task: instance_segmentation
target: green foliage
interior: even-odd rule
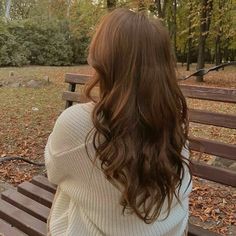
[[[22,21],[20,22],[13,22],[5,24],[6,30],[1,33],[0,38],[0,65],[4,66],[8,65],[17,66],[21,66],[30,63],[30,64],[47,65],[53,65],[57,66],[62,65],[69,65],[73,63],[73,58],[72,47],[69,42],[69,35],[64,32],[59,22],[53,22]]]
[[[93,34],[94,29],[102,15],[104,15],[106,11],[102,9],[100,4],[95,5],[93,4],[89,1],[81,1],[77,2],[73,2],[75,3],[71,6],[71,9],[69,18],[70,26],[69,24],[71,35],[71,43],[73,48],[74,56],[74,62],[76,63],[83,64],[87,62],[88,47],[92,36]]]
[[[5,16],[6,6],[5,1],[0,1],[0,66],[10,65],[19,66],[27,64],[52,65],[61,65],[82,64],[86,63],[89,43],[100,17],[108,12],[107,5],[107,0],[31,0],[11,0],[10,19],[6,21]],[[125,7],[135,10],[146,10],[150,14],[160,17],[169,30],[170,34],[178,59],[184,62],[189,51],[191,54],[191,62],[196,62],[199,42],[200,30],[200,23],[201,1],[195,0],[178,0],[172,1],[164,0],[160,1],[148,0],[115,0],[116,7]],[[211,19],[211,28],[204,34],[208,34],[206,43],[207,61],[212,62],[218,52],[223,60],[235,60],[236,44],[234,39],[236,30],[235,6],[236,0],[221,0],[217,1],[213,1],[213,9]]]
[[[72,1],[70,6],[61,0],[52,0],[50,8],[47,1],[32,1],[32,3],[27,5],[25,0],[21,0],[18,2],[13,0],[13,5],[18,7],[16,9],[12,8],[11,13],[12,20],[7,22],[2,21],[2,24],[7,32],[8,37],[12,38],[6,43],[3,38],[0,50],[1,54],[0,66],[19,66],[27,64],[44,65],[53,65],[58,66],[62,65],[83,64],[87,63],[87,58],[88,48],[94,27],[97,23],[99,18],[103,15],[105,10],[101,8],[101,4],[99,3],[94,5],[92,2],[86,1]],[[25,4],[28,6],[24,8],[30,11],[21,11]],[[32,16],[35,12],[36,16]]]
[[[72,62],[72,48],[69,43],[68,36],[67,34],[63,32],[63,28],[61,27],[60,22],[36,22],[28,21],[24,23],[24,28],[23,35],[19,34],[18,37],[18,41],[22,41],[22,44],[26,46],[30,50],[30,54],[29,59],[32,64],[45,65],[70,65]],[[17,35],[17,32],[14,33]]]
[[[29,53],[29,52],[25,46],[23,45],[18,41],[17,40],[16,36],[10,33],[7,28],[6,25],[1,22],[0,31],[0,65],[5,66],[11,66],[9,65],[16,66],[21,66],[29,63],[28,59]]]

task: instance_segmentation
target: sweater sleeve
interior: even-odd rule
[[[76,147],[81,145],[85,143],[85,139],[88,131],[88,127],[87,123],[88,123],[89,112],[88,105],[84,104],[79,104],[71,107],[65,110],[59,117],[56,122],[52,132],[49,137],[45,149],[45,163],[48,177],[49,181],[55,184],[59,184],[66,176],[66,169],[64,163],[65,163],[66,153]]]
[[[59,184],[64,176],[64,170],[63,166],[60,167],[58,162],[56,162],[56,157],[55,153],[53,156],[51,149],[50,148],[51,134],[49,137],[47,144],[45,148],[45,163],[47,172],[47,176],[50,182],[55,184]]]
[[[189,165],[190,154],[189,147],[189,142],[188,140],[182,150],[181,155],[186,158],[184,166],[184,170],[183,174],[184,184],[182,182],[182,186],[180,186],[180,191],[184,192],[183,193],[183,198],[184,198],[188,197],[192,189],[192,184],[191,177],[188,166],[186,165]]]

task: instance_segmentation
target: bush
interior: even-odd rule
[[[24,65],[29,64],[28,57],[30,53],[25,46],[18,42],[16,37],[10,33],[3,25],[1,28],[2,28],[0,32],[0,65],[3,66],[20,66]]]
[[[23,21],[19,22],[11,22],[1,26],[5,29],[0,33],[0,66],[20,66],[28,64],[61,66],[62,65],[71,65],[73,62],[73,57],[72,46],[70,45],[68,32],[64,32],[59,22],[47,22],[27,21]]]
[[[90,37],[86,36],[84,36],[79,38],[73,37],[71,39],[71,45],[73,49],[73,62],[76,64],[86,64],[87,62],[87,58],[89,42],[90,42]]]
[[[23,29],[16,27],[12,28],[11,30],[17,38],[18,42],[20,42],[30,51],[29,60],[31,64],[44,65],[54,65],[58,66],[65,65],[71,65],[73,62],[73,57],[72,48],[69,43],[68,37],[62,30],[59,23],[51,22],[38,22],[26,21],[23,25]]]
[[[5,22],[0,20],[0,66],[20,66],[29,64],[36,65],[42,65],[59,66],[77,64],[83,64],[87,63],[87,51],[91,36],[89,33],[92,27],[95,23],[95,20],[91,21],[92,17],[90,15],[85,19],[76,13],[75,19],[71,19],[69,24],[68,20],[59,20],[55,18],[50,19],[36,18],[31,18],[27,20],[13,21]]]

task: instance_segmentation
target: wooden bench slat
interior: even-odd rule
[[[217,88],[207,87],[188,85],[180,85],[180,87],[185,97],[203,100],[219,101],[224,102],[232,103],[236,103],[236,91],[235,89]]]
[[[190,140],[190,149],[196,151],[221,157],[228,159],[235,160],[236,162],[236,145],[223,143],[222,142],[214,141],[206,139],[193,137],[191,135]]]
[[[82,85],[86,83],[91,77],[91,75],[80,74],[68,73],[65,76],[65,82],[67,83],[76,84],[80,84]]]
[[[90,102],[90,100],[86,98],[83,94],[79,94],[75,92],[73,92],[65,91],[64,93],[63,91],[62,99],[66,101],[78,103],[83,103]],[[96,96],[92,96],[96,101],[97,97]]]
[[[188,232],[188,236],[220,236],[220,235],[214,232],[210,231],[209,231],[198,226],[194,225],[190,223],[188,225],[189,229]]]
[[[29,235],[38,236],[46,236],[46,223],[35,218],[29,214],[14,206],[1,199],[0,200],[0,218],[6,221],[20,230]]]
[[[189,109],[189,118],[191,122],[199,123],[204,124],[218,126],[227,128],[236,129],[236,117],[235,115],[221,114],[219,113],[206,111],[194,109]]]
[[[6,236],[26,236],[26,234],[20,231],[14,227],[13,227],[9,224],[1,219],[0,220],[0,235],[3,236],[1,235]]]
[[[78,93],[74,92],[65,91],[64,93],[63,91],[62,99],[67,101],[79,103],[81,102],[81,97]]]
[[[50,208],[51,207],[54,196],[52,193],[45,190],[31,183],[27,182],[23,182],[22,184],[18,185],[17,189],[18,191],[19,192],[30,198],[31,198],[40,203]]]
[[[236,187],[236,173],[233,171],[226,169],[214,166],[208,165],[204,163],[195,161],[192,161],[192,171],[193,175],[205,179],[219,183],[229,186]]]
[[[33,177],[32,181],[31,182],[35,185],[44,189],[54,194],[55,194],[57,188],[56,185],[53,184],[49,182],[47,178],[44,176],[38,175],[40,176],[37,176]]]
[[[1,197],[3,200],[24,211],[38,219],[45,222],[46,223],[49,215],[50,209],[26,196],[14,190],[9,190],[2,192]]]
[[[180,87],[183,93],[186,97],[199,99],[204,100],[208,100],[219,101],[223,102],[236,103],[236,91],[235,89],[207,87],[191,85],[186,85],[180,84]],[[91,77],[91,75],[87,75],[71,73],[67,73],[65,76],[65,81],[66,83],[79,84],[85,84]]]

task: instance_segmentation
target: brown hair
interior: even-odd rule
[[[93,87],[98,84],[100,85],[100,99],[95,104],[92,117],[95,130],[93,134],[93,143],[96,153],[96,157],[100,160],[102,170],[109,181],[121,188],[121,204],[124,210],[129,209],[145,222],[150,223],[157,219],[166,198],[168,202],[168,214],[174,195],[179,200],[175,190],[181,185],[183,179],[185,158],[180,153],[186,142],[188,134],[187,108],[185,99],[177,84],[173,57],[171,52],[169,35],[158,19],[148,17],[142,13],[136,13],[127,9],[118,9],[105,16],[97,30],[90,46],[88,62],[97,71],[86,91],[87,96],[91,98],[90,94]]]

